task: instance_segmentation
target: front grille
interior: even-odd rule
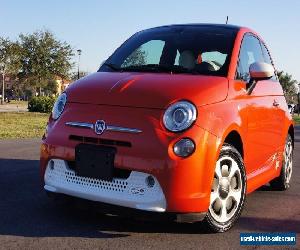
[[[126,147],[130,147],[132,146],[130,142],[114,140],[91,137],[88,137],[75,135],[71,135],[70,134],[69,139],[73,141],[78,141],[84,143],[89,143],[101,145],[117,146]]]
[[[130,176],[131,170],[116,168],[116,166],[113,170],[113,177],[115,178],[126,179]],[[70,169],[76,172],[76,162],[74,161],[67,161],[67,162],[69,169]]]

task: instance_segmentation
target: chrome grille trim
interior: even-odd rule
[[[83,128],[94,129],[94,125],[90,123],[78,122],[66,122],[65,125],[73,127],[78,127]]]
[[[129,128],[117,126],[109,125],[107,125],[105,130],[118,132],[133,133],[142,133],[142,130],[134,128]],[[85,128],[90,129],[94,129],[94,124],[90,123],[80,122],[66,122],[65,125],[73,127]]]
[[[122,132],[133,133],[140,133],[143,131],[138,129],[132,128],[128,128],[115,126],[107,125],[107,130],[112,131]]]

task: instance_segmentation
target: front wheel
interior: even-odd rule
[[[212,232],[224,232],[230,229],[238,219],[244,206],[246,191],[246,175],[243,160],[240,154],[232,145],[224,144],[221,150],[218,160],[216,164],[213,182],[211,190],[210,204],[208,212],[204,220],[204,222]]]

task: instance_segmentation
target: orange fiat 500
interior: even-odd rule
[[[220,232],[228,230],[240,216],[247,194],[268,183],[275,189],[284,190],[289,187],[292,171],[292,166],[294,131],[292,119],[268,49],[258,34],[248,28],[226,25],[191,24],[166,26],[149,29],[136,33],[115,51],[101,66],[98,71],[73,83],[58,97],[48,122],[41,149],[40,169],[46,191],[53,194],[62,194],[119,206],[159,213],[175,214],[180,221],[202,220],[211,231]]]

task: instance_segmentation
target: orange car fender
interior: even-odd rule
[[[230,132],[234,131],[238,132],[242,139],[246,133],[247,129],[247,112],[246,108],[239,104],[237,101],[233,100],[234,101],[226,101],[210,105],[203,106],[198,108],[198,112],[199,114],[196,122],[198,126],[208,131],[221,139],[223,143],[225,139]]]

